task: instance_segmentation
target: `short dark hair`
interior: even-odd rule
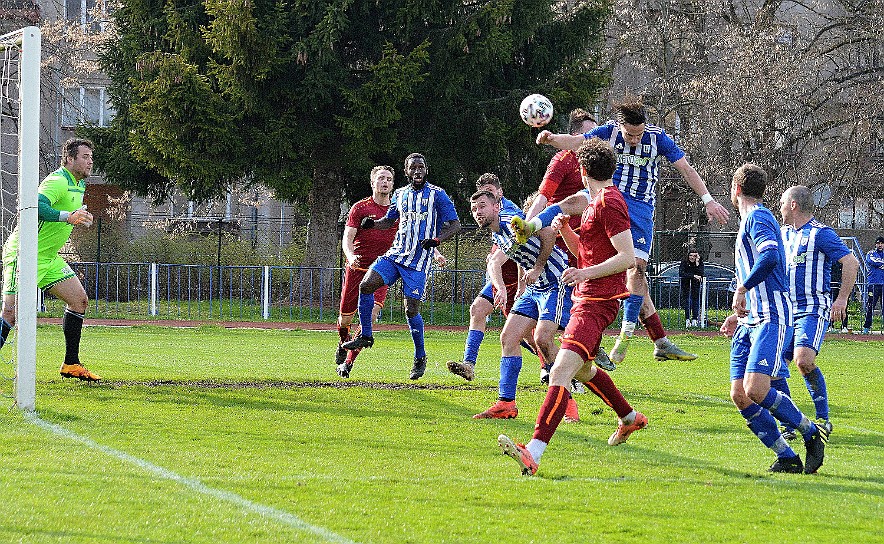
[[[479,188],[485,185],[492,185],[498,188],[502,187],[500,180],[498,176],[492,173],[485,173],[480,176],[476,182],[476,188]]]
[[[884,236],[878,236],[875,241],[875,243],[884,243]]]
[[[406,158],[403,165],[407,166],[410,161],[414,159],[420,159],[424,161],[426,164],[426,159],[422,154],[418,153],[410,153]]]
[[[62,162],[66,158],[76,159],[78,155],[80,146],[84,146],[88,147],[90,151],[94,151],[94,146],[93,142],[87,139],[79,138],[70,138],[62,145]]]
[[[617,105],[617,120],[619,124],[639,125],[647,123],[647,111],[641,99],[633,97],[627,97],[623,102]]]
[[[584,142],[576,152],[576,155],[579,163],[583,168],[588,176],[600,181],[610,180],[617,166],[617,160],[613,149],[607,141],[594,137]]]
[[[594,124],[596,121],[593,115],[581,108],[578,108],[571,111],[569,115],[569,134],[575,134],[582,133],[582,126],[585,121],[592,121]]]
[[[767,185],[768,176],[766,171],[761,167],[752,163],[746,163],[738,168],[733,176],[733,183],[740,187],[744,196],[758,199],[762,199]]]
[[[808,213],[812,213],[814,208],[813,203],[813,196],[809,188],[803,185],[798,185],[787,189],[790,199],[794,201],[801,212]]]
[[[496,203],[498,201],[496,196],[490,192],[486,190],[477,191],[471,195],[470,199],[471,203],[476,201],[483,197],[487,197],[491,201]]]

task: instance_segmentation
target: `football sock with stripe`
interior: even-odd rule
[[[791,397],[791,394],[787,379],[783,378],[771,380],[771,388]],[[784,429],[794,432],[795,428],[789,424],[784,424]]]
[[[567,387],[557,386],[550,386],[537,418],[533,438],[545,443],[549,443],[556,429],[564,416],[568,401],[571,397]],[[535,462],[539,458],[535,456]],[[534,456],[533,450],[531,455]]]
[[[502,400],[515,400],[518,378],[522,365],[522,356],[502,356],[500,364],[499,398]]]
[[[483,340],[485,335],[484,331],[469,329],[465,345],[465,349],[463,359],[464,362],[469,362],[475,364],[480,346]]]
[[[812,400],[814,404],[817,418],[827,420],[829,419],[829,409],[826,382],[821,370],[817,367],[810,373],[804,376],[805,383]]]
[[[596,374],[592,379],[584,384],[607,405],[613,409],[619,418],[623,418],[633,411],[632,407],[624,397],[612,380],[607,372],[600,368],[596,368]]]
[[[415,358],[422,358],[426,356],[424,341],[424,323],[420,314],[417,314],[413,317],[408,317],[408,323],[415,348]]]
[[[810,437],[816,432],[816,428],[806,416],[805,417],[793,402],[790,397],[780,392],[775,389],[771,388],[765,398],[759,403],[762,407],[767,409],[776,419],[798,430],[806,438]]]
[[[79,349],[82,329],[84,318],[84,314],[78,313],[66,307],[62,322],[62,327],[65,339],[66,349],[64,364],[80,364],[79,355]]]
[[[746,419],[748,427],[759,439],[764,445],[774,451],[778,457],[789,458],[794,457],[797,455],[782,437],[778,430],[776,421],[769,411],[756,404],[752,403],[747,409],[740,410],[740,414]]]
[[[361,329],[360,335],[365,336],[373,336],[372,324],[372,312],[374,305],[374,293],[360,293],[359,300],[359,318]]]

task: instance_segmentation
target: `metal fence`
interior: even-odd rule
[[[337,317],[342,275],[341,268],[284,267],[278,266],[219,266],[148,263],[104,263],[85,262],[71,264],[82,281],[90,298],[89,316],[109,319],[211,321],[264,321],[333,323]],[[422,314],[428,324],[466,326],[469,322],[469,306],[485,283],[485,271],[476,269],[434,269],[430,272]],[[666,329],[684,329],[685,323],[679,280],[670,276],[649,276],[650,292]],[[706,280],[701,284],[702,325],[715,328],[729,313],[733,286],[725,280]],[[380,321],[388,323],[405,323],[401,282],[397,282],[390,290]],[[852,305],[850,323],[858,328],[863,317],[862,297],[856,296]],[[48,296],[43,300],[44,310],[57,315],[61,313],[61,302]],[[497,311],[491,319],[491,326],[502,326],[502,316]],[[863,292],[860,284],[856,294]]]

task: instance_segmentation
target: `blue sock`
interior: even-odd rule
[[[522,365],[522,356],[504,356],[501,359],[500,370],[499,395],[500,399],[515,400],[516,392],[518,378]]]
[[[361,329],[360,334],[364,336],[373,336],[372,325],[372,313],[374,306],[374,293],[369,294],[360,293],[359,300],[359,318]]]
[[[424,344],[424,323],[420,314],[418,314],[413,317],[407,319],[415,348],[415,358],[421,358],[426,357],[426,354]]]
[[[470,328],[466,341],[463,361],[475,364],[480,346],[484,338],[485,333],[482,331],[471,329]]]
[[[791,397],[791,394],[787,379],[784,378],[780,379],[771,380],[771,388]],[[784,424],[784,429],[795,432],[795,428],[788,424]]]
[[[817,367],[814,371],[804,376],[806,385],[814,404],[817,418],[827,420],[829,419],[829,410],[826,383],[821,370]]]
[[[777,453],[777,457],[790,458],[797,455],[782,437],[778,430],[776,421],[769,411],[756,404],[753,404],[744,410],[740,410],[740,414],[746,419],[748,427],[761,441],[765,446]]]
[[[760,404],[760,405],[768,410],[777,419],[787,425],[800,431],[805,438],[809,437],[816,432],[816,427],[810,423],[809,419],[801,413],[789,396],[783,394],[775,389],[771,388],[766,396]]]
[[[631,294],[624,303],[624,315],[623,320],[633,323],[637,323],[639,318],[641,308],[644,297],[643,295]]]

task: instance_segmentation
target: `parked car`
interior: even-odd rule
[[[680,295],[679,260],[660,264],[657,274],[650,275],[649,282],[651,289],[651,293],[657,307],[668,308],[681,308]],[[714,263],[704,263],[704,269],[707,286],[707,309],[725,309],[730,308],[733,294],[733,287],[732,283],[735,278],[735,271],[725,266]]]

